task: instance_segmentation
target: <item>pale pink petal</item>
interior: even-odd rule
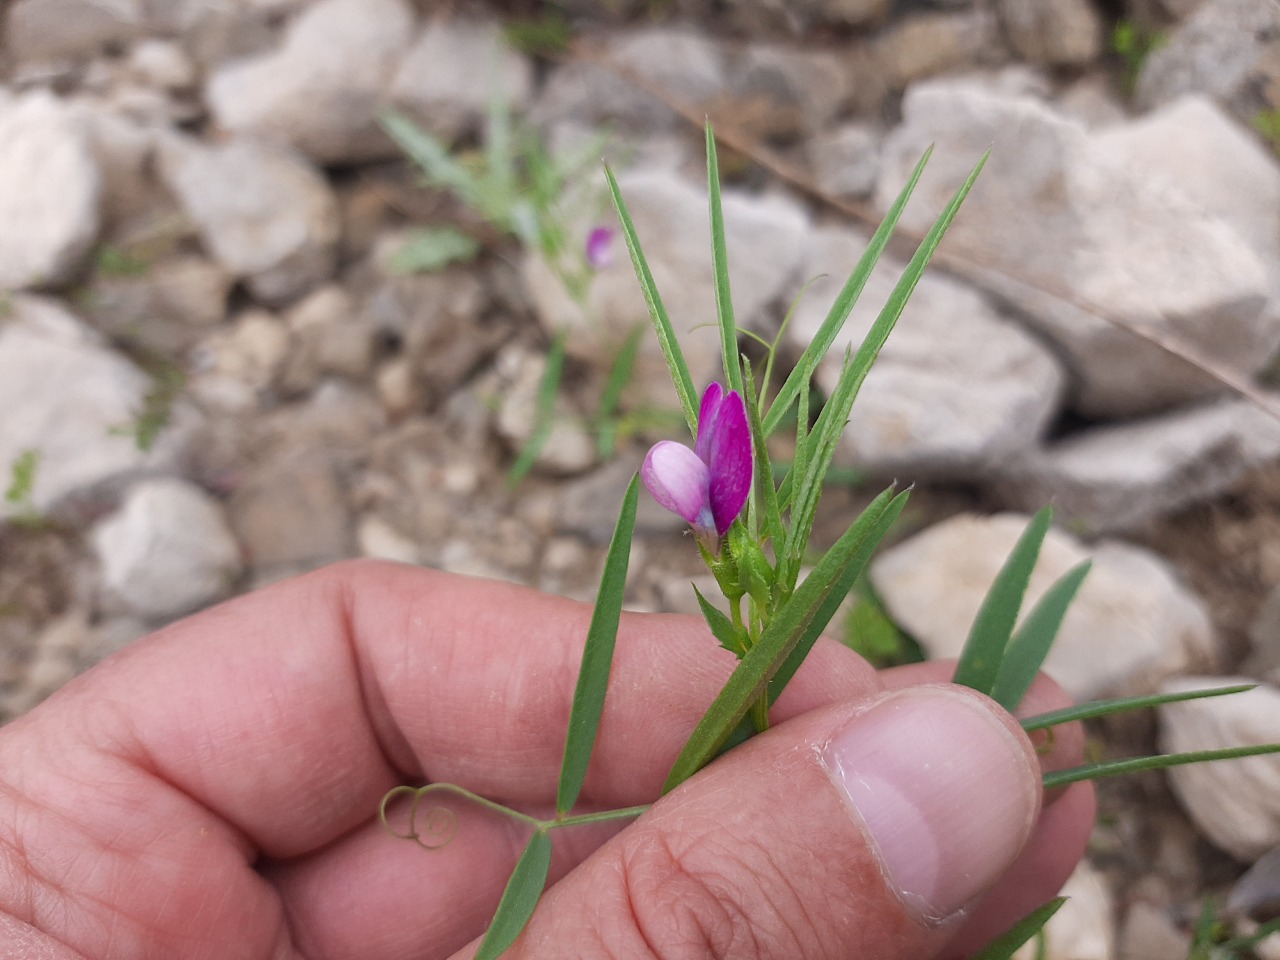
[[[709,472],[707,465],[689,448],[672,441],[660,441],[649,450],[641,470],[641,477],[645,485],[659,504],[697,526],[709,526],[711,516],[708,496]]]

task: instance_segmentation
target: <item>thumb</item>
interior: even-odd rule
[[[737,749],[667,796],[550,890],[509,957],[720,958],[755,960],[859,957],[863,960],[919,960],[933,955],[954,931],[955,921],[1011,865],[1030,834],[1040,802],[1039,767],[1032,746],[1014,720],[983,696],[956,686],[922,686],[812,711]]]

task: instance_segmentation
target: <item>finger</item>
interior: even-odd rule
[[[1038,766],[1030,742],[1011,719],[982,696],[958,687],[936,686],[879,695],[809,713],[737,749],[660,801],[646,816],[612,840],[548,893],[509,957],[528,958],[594,955],[628,958],[687,956],[757,960],[859,956],[871,960],[910,960],[934,954],[953,930],[959,913],[984,893],[1017,856],[1031,831],[1039,803]]]
[[[1096,804],[1093,784],[1080,783],[1046,792],[1040,818],[1022,856],[976,908],[942,958],[967,957],[1057,894],[1083,855],[1095,820]],[[1084,762],[1084,725],[1078,722],[1054,727],[1050,738],[1039,732],[1032,736],[1043,772],[1074,767]],[[881,680],[887,688],[896,689],[915,684],[947,680],[954,672],[954,661],[934,661],[881,671]],[[1069,706],[1072,699],[1049,677],[1040,673],[1018,707],[1017,716],[1027,717]]]
[[[278,939],[283,908],[249,867],[261,857],[296,858],[351,835],[375,835],[373,816],[382,793],[408,776],[454,780],[511,803],[538,805],[553,797],[574,682],[590,608],[520,588],[387,564],[342,564],[234,601],[161,632],[87,674],[0,733],[0,844],[47,853],[47,874],[0,902],[37,928],[79,926],[74,942],[94,945],[108,923],[136,938],[175,945],[206,935],[219,960],[238,957],[223,940],[231,931],[247,957]],[[620,631],[617,660],[585,800],[613,807],[652,799],[685,737],[736,663],[697,621],[684,617],[626,616]],[[823,646],[797,676],[777,714],[874,690],[875,676],[860,658],[836,646]],[[356,918],[358,907],[390,887],[329,886],[334,925]],[[479,904],[495,899],[503,877],[481,870]],[[414,906],[400,916],[419,929],[445,921]],[[412,879],[382,873],[377,876],[412,892]],[[501,845],[502,837],[481,833],[478,842]],[[86,876],[81,866],[92,857],[96,868]],[[379,833],[383,848],[401,848]],[[22,823],[20,836],[3,828]]]
[[[1044,808],[1023,853],[973,910],[972,914],[941,955],[940,960],[958,960],[971,956],[1032,911],[1056,896],[1081,859],[1089,840],[1096,813],[1095,791],[1092,783],[1077,783],[1065,788],[1057,802]]]
[[[1057,726],[1050,731],[1038,732],[1031,737],[1040,757],[1042,771],[1047,773],[1079,765],[1084,761],[1085,731],[1082,723],[1074,722]],[[880,672],[880,682],[887,688],[894,689],[925,683],[948,682],[955,671],[955,660],[937,660],[891,668]],[[1039,673],[1013,714],[1020,719],[1071,706],[1074,700],[1048,675]],[[1054,790],[1045,795],[1046,806],[1054,803],[1064,791]]]
[[[407,778],[458,782],[486,795],[513,802],[540,803],[554,797],[570,704],[591,608],[512,585],[391,564],[359,562],[340,565],[243,597],[161,632],[75,684],[10,730],[9,743],[27,727],[94,752],[110,743],[112,754],[152,772],[229,823],[270,856],[289,857],[323,846],[371,817],[383,792]],[[655,797],[681,744],[737,662],[693,617],[625,615],[620,629],[613,675],[584,799],[618,807]],[[875,675],[860,658],[832,644],[795,681],[797,706],[856,695],[876,687]]]

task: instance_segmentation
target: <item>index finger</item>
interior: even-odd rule
[[[520,587],[385,563],[354,561],[251,594],[166,629],[87,675],[6,732],[62,741],[61,753],[104,752],[149,771],[196,801],[269,856],[283,858],[314,850],[371,818],[384,791],[406,779],[449,781],[516,804],[547,802],[554,794],[575,678],[591,608]],[[696,619],[666,615],[624,615],[610,691],[584,796],[593,803],[623,806],[653,799],[685,737],[737,662]],[[875,675],[860,658],[834,645],[815,652],[820,664],[798,676],[783,714],[875,689]]]

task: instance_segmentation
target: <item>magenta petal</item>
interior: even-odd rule
[[[585,247],[586,258],[591,267],[598,270],[609,266],[613,261],[613,248],[614,230],[608,226],[599,226],[591,230],[586,240]]]
[[[641,477],[645,485],[658,503],[696,526],[709,526],[711,515],[708,498],[709,472],[707,465],[689,448],[672,441],[660,441],[649,450],[641,470]]]
[[[724,390],[720,382],[712,382],[706,389],[701,401],[695,450],[699,458],[709,464],[711,444],[717,418],[724,396]]]
[[[722,537],[744,508],[750,492],[753,475],[753,453],[750,429],[743,399],[736,391],[730,391],[720,405],[711,435],[709,454],[709,496],[712,515],[717,533]]]

